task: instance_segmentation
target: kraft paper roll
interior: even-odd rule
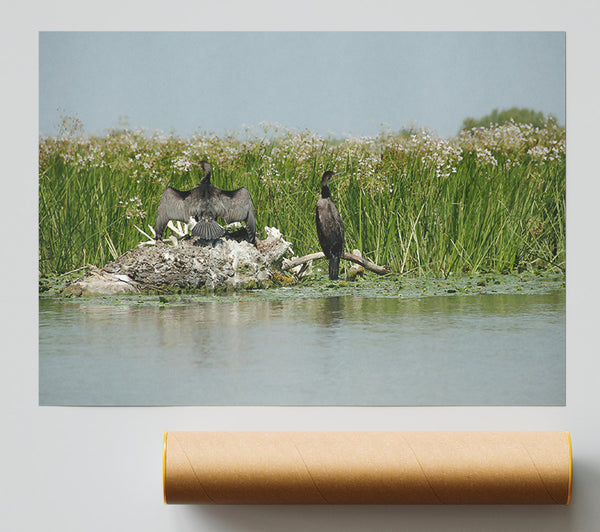
[[[571,444],[568,432],[167,432],[164,437],[163,480],[165,503],[194,504],[568,504],[570,500],[572,471]]]

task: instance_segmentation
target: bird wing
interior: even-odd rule
[[[244,187],[231,191],[218,189],[214,188],[214,198],[213,205],[216,215],[222,217],[226,223],[239,222],[245,222],[250,242],[255,243],[256,227],[256,223],[254,207],[249,191]]]
[[[182,191],[169,187],[162,194],[157,211],[156,226],[155,228],[158,238],[161,238],[170,220],[176,220],[187,223],[191,215],[188,201],[185,200],[190,196],[190,191]]]
[[[254,213],[253,203],[250,195],[245,186],[232,191],[216,189],[213,203],[216,215],[222,217],[228,223],[246,221],[250,212]]]
[[[320,198],[317,203],[316,210],[316,225],[318,237],[321,247],[328,258],[330,254],[339,254],[343,252],[344,242],[344,225],[338,210],[333,202],[327,198]]]
[[[190,216],[189,211],[189,206],[185,200],[190,195],[190,191],[182,191],[168,187],[163,193],[159,205],[159,212],[164,212],[167,218],[171,220],[178,220],[183,222],[187,222]]]

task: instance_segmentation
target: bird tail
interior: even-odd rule
[[[246,229],[248,234],[249,242],[252,244],[256,245],[256,224],[254,208],[251,202],[248,215],[246,219]]]
[[[160,202],[158,207],[155,227],[156,237],[157,240],[161,240],[164,232],[170,219],[169,215],[168,210],[165,204],[168,201],[164,198],[167,194],[168,188],[163,195]]]
[[[337,280],[339,275],[340,256],[338,255],[332,255],[329,261],[329,279],[332,280]]]
[[[214,220],[199,220],[192,230],[192,235],[199,237],[204,240],[215,240],[222,237],[225,233],[224,228]]]
[[[165,213],[163,208],[162,210],[160,206],[159,207],[155,226],[156,240],[161,240],[164,232],[169,220]]]

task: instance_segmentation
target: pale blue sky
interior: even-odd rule
[[[525,107],[555,115],[561,124],[565,124],[565,34],[561,32],[42,32],[39,37],[40,107],[40,134],[56,134],[61,113],[79,117],[86,132],[102,134],[107,128],[117,126],[121,117],[127,117],[130,126],[176,133],[183,136],[200,131],[221,134],[268,121],[299,129],[307,128],[323,135],[373,135],[381,131],[383,123],[395,131],[409,125],[425,126],[444,136],[455,135],[466,117],[480,118],[496,108]]]

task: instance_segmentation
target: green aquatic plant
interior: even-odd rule
[[[425,130],[396,133],[387,131],[373,137],[326,138],[309,131],[297,131],[278,127],[276,132],[222,136],[201,133],[188,138],[126,129],[110,131],[105,136],[89,136],[79,131],[39,139],[39,265],[42,275],[66,272],[90,263],[101,266],[138,245],[138,228],[154,224],[159,198],[167,185],[186,190],[196,185],[200,176],[191,161],[208,160],[213,164],[213,184],[226,190],[246,185],[254,201],[259,239],[264,226],[276,226],[285,236],[298,256],[319,250],[314,215],[322,172],[331,169],[342,175],[330,185],[346,228],[346,250],[358,249],[365,258],[405,275],[446,277],[466,273],[519,271],[540,269],[565,270],[565,132],[551,122],[542,128],[510,122],[502,125],[461,131],[454,139],[439,138]]]

